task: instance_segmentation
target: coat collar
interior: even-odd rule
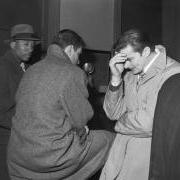
[[[7,63],[9,67],[17,70],[20,71],[22,70],[23,73],[23,70],[21,66],[22,61],[21,60],[14,51],[14,50],[11,49],[7,51],[3,57],[3,58],[5,62],[6,63]]]
[[[50,54],[50,56],[54,56],[59,59],[60,57],[61,59],[62,60],[63,60],[67,63],[71,63],[71,61],[68,56],[63,50],[63,49],[59,47],[59,46],[55,44],[51,44],[48,48],[47,53],[48,57]]]
[[[149,68],[147,72],[140,76],[140,80],[142,84],[143,83],[147,81],[155,76],[160,72],[161,72],[166,68],[167,64],[167,62],[166,51],[164,47],[160,45],[158,45],[154,48],[157,48],[160,52],[159,56],[157,58],[150,68]]]

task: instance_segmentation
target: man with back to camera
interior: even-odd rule
[[[100,180],[144,180],[148,180],[150,156],[151,142],[153,118],[154,118],[154,111],[159,90],[166,79],[175,74],[180,72],[180,64],[174,60],[166,56],[165,48],[159,45],[155,46],[149,39],[146,33],[144,33],[136,29],[132,29],[122,34],[115,47],[115,56],[111,58],[109,64],[111,72],[111,80],[105,97],[104,108],[107,115],[111,120],[117,120],[115,128],[117,135],[110,151],[110,154],[101,174]]]
[[[106,131],[89,131],[86,125],[93,115],[93,111],[91,106],[88,101],[87,80],[84,71],[80,69],[77,65],[79,61],[79,56],[84,46],[84,43],[81,37],[73,31],[67,29],[59,32],[54,41],[48,48],[46,58],[31,66],[24,75],[17,92],[16,99],[17,106],[15,115],[13,118],[12,129],[9,143],[8,154],[8,162],[9,172],[12,180],[16,179],[53,180],[65,179],[70,180],[84,180],[91,176],[102,167],[107,157],[108,152],[114,138],[114,134]]]
[[[21,78],[25,70],[25,66],[23,62],[28,61],[30,57],[33,50],[34,42],[40,39],[36,37],[32,26],[28,24],[18,24],[13,26],[11,30],[11,36],[9,40],[5,40],[10,44],[10,49],[5,54],[5,55],[0,58],[0,179],[8,179],[8,174],[6,164],[6,149],[10,133],[11,125],[11,119],[14,114],[15,110],[15,94]]]

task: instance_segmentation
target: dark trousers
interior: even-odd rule
[[[8,129],[7,129],[0,127],[0,180],[10,180],[8,173],[7,162],[6,163],[7,155],[7,146],[10,134],[10,130]]]

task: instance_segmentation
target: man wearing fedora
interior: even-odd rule
[[[6,149],[10,133],[11,125],[11,119],[14,114],[15,110],[15,94],[20,81],[25,70],[25,66],[24,62],[27,62],[29,59],[33,50],[34,43],[39,41],[39,37],[36,37],[32,26],[28,24],[18,24],[13,26],[11,30],[11,35],[9,40],[5,40],[10,44],[10,48],[5,54],[5,55],[0,58],[0,179],[8,179],[8,176],[6,164]]]

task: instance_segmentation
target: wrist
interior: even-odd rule
[[[110,82],[112,86],[119,86],[122,81],[122,80],[121,76],[113,76],[112,75],[111,80]]]

